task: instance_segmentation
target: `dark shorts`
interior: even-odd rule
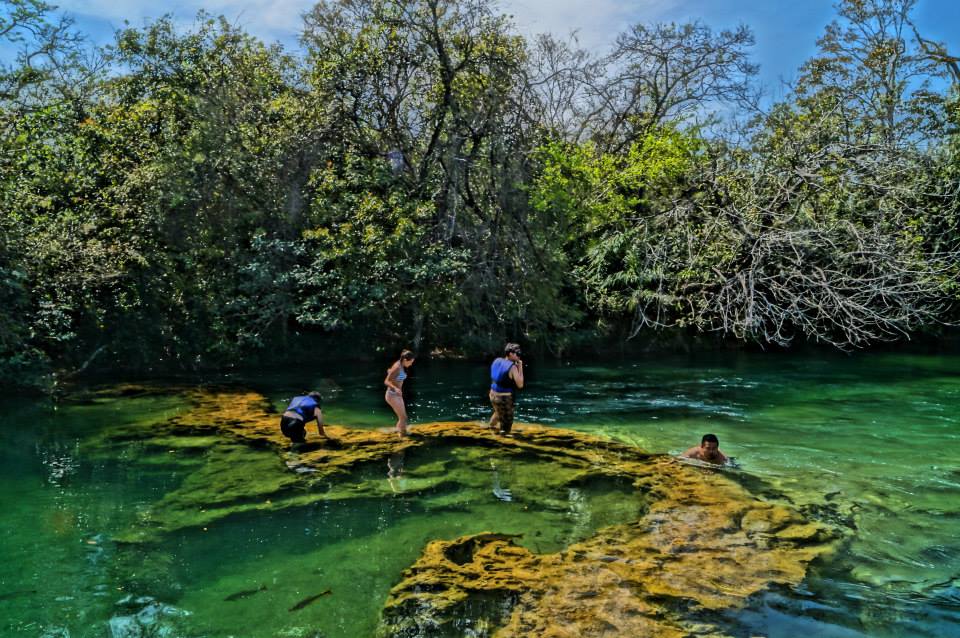
[[[512,394],[508,395],[500,395],[491,393],[490,398],[493,408],[498,420],[500,432],[505,433],[510,433],[511,431],[514,419],[514,398]]]
[[[280,426],[282,433],[293,441],[299,443],[305,441],[306,430],[304,421],[293,417],[281,416]]]

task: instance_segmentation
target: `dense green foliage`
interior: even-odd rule
[[[900,338],[952,321],[958,292],[958,112],[949,81],[954,73],[943,46],[909,37],[912,0],[844,1],[788,99],[760,110],[751,91],[750,30],[715,33],[703,24],[635,26],[617,39],[609,56],[594,56],[547,37],[527,42],[490,4],[428,0],[324,0],[305,16],[300,55],[258,41],[222,20],[200,15],[194,28],[181,33],[170,18],[119,32],[113,46],[96,51],[40,0],[2,0],[0,35],[22,49],[18,59],[0,70],[0,378],[33,386],[96,367],[138,370],[193,369],[282,356],[296,333],[317,332],[368,349],[406,345],[481,353],[511,337],[559,352],[601,339],[644,337],[663,327],[763,343],[821,341],[845,348]]]

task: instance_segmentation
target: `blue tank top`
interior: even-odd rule
[[[514,392],[516,387],[514,381],[509,375],[510,371],[514,367],[514,362],[504,357],[495,359],[491,366],[491,389],[496,392]]]
[[[297,396],[292,399],[286,410],[295,412],[301,416],[305,421],[309,421],[315,418],[315,408],[320,406],[313,397],[305,396]]]

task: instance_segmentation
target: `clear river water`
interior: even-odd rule
[[[223,443],[211,439],[207,452],[143,449],[133,440],[105,454],[95,443],[112,429],[169,418],[186,409],[182,394],[53,403],[44,399],[0,396],[0,636],[96,638],[272,636],[350,638],[373,636],[387,592],[430,540],[486,531],[521,533],[531,551],[554,552],[605,525],[628,521],[636,514],[619,484],[558,491],[537,482],[537,468],[498,459],[494,450],[482,458],[461,456],[456,448],[418,453],[401,460],[405,468],[368,466],[348,479],[374,490],[362,499],[307,504],[278,512],[231,516],[208,528],[177,530],[154,542],[128,547],[114,540],[134,529],[151,506],[179,487]],[[849,638],[960,637],[960,356],[888,354],[822,355],[728,353],[682,357],[661,356],[618,362],[561,365],[533,360],[528,365],[528,387],[519,398],[517,420],[591,432],[659,453],[677,454],[711,431],[721,439],[721,449],[741,464],[734,477],[756,492],[769,492],[844,529],[848,535],[837,552],[812,564],[801,586],[767,592],[733,615],[731,633],[744,636]],[[331,364],[298,374],[273,370],[219,378],[262,392],[276,407],[302,388],[321,388],[327,422],[358,428],[384,428],[394,420],[383,398],[383,364]],[[407,382],[413,425],[440,420],[477,420],[488,416],[485,366],[456,361],[417,361]],[[430,476],[432,488],[418,491],[416,482]],[[257,464],[239,451],[232,462]],[[436,472],[449,472],[449,480],[436,481]],[[328,589],[331,593],[294,607]]]

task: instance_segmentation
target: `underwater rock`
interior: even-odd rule
[[[127,383],[123,384],[116,384],[97,388],[73,389],[68,392],[58,396],[58,400],[67,403],[82,405],[95,403],[120,398],[128,398],[158,396],[165,396],[183,391],[183,388],[148,383],[142,384]]]
[[[206,527],[223,518],[250,511],[274,511],[329,500],[383,497],[384,485],[348,481],[349,473],[374,463],[387,468],[387,460],[407,451],[431,446],[478,451],[471,458],[484,460],[483,449],[495,450],[500,457],[533,460],[552,470],[533,476],[511,476],[509,493],[494,470],[491,500],[514,499],[537,483],[576,490],[578,486],[607,481],[626,485],[625,498],[637,508],[635,521],[606,527],[556,553],[534,553],[501,531],[431,542],[390,593],[382,613],[380,635],[420,637],[474,634],[496,636],[679,636],[723,634],[728,610],[742,606],[750,597],[775,585],[793,586],[803,580],[808,563],[832,549],[838,532],[781,504],[763,500],[727,475],[682,465],[678,460],[583,433],[526,424],[515,425],[513,438],[492,437],[484,424],[434,423],[417,426],[414,435],[398,441],[394,433],[325,425],[332,442],[308,434],[309,448],[292,453],[267,400],[257,393],[227,389],[188,392],[193,408],[162,423],[116,430],[101,442],[105,447],[137,438],[148,446],[152,437],[168,445],[171,437],[217,437],[218,442],[205,452],[196,470],[149,509],[140,524],[121,540],[135,542],[154,540],[179,529]],[[133,638],[138,615],[118,617],[112,637]],[[449,479],[459,469],[440,465],[420,481],[426,488]],[[414,486],[415,469],[403,481]],[[456,500],[433,505],[456,506]]]
[[[809,541],[826,540],[829,538],[822,536],[826,530],[821,525],[814,523],[806,523],[791,526],[785,529],[778,531],[774,535],[778,540],[797,541]]]
[[[803,523],[803,518],[798,514],[784,508],[757,508],[746,513],[741,520],[740,527],[747,532],[775,532],[795,523]]]
[[[172,638],[177,635],[176,627],[169,620],[190,615],[187,611],[155,601],[151,601],[136,614],[111,617],[108,623],[109,638]]]
[[[115,603],[116,606],[121,607],[128,607],[143,608],[144,605],[148,605],[156,602],[156,599],[150,596],[136,596],[132,594],[127,594]]]
[[[703,627],[724,624],[724,610],[744,605],[749,597],[775,584],[792,585],[802,581],[808,562],[831,549],[832,532],[817,523],[806,523],[793,511],[759,500],[729,480],[688,469],[666,459],[650,459],[644,466],[628,459],[619,468],[634,473],[637,485],[657,494],[646,514],[634,523],[604,528],[592,537],[555,554],[537,555],[498,534],[483,534],[429,543],[420,559],[405,572],[385,603],[380,636],[443,636],[456,631],[460,622],[478,612],[474,601],[499,601],[485,619],[499,627],[494,636],[675,636],[704,635]]]
[[[108,622],[108,629],[110,638],[143,638],[145,630],[137,621],[135,616],[114,616]]]

